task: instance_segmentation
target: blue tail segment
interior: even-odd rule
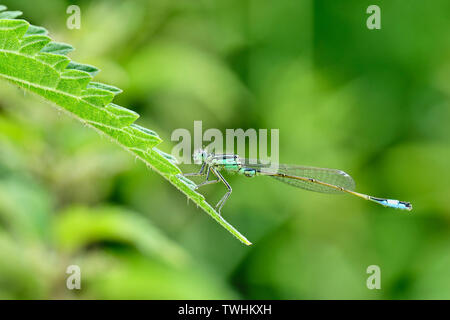
[[[390,207],[403,210],[408,210],[408,211],[412,210],[412,206],[411,203],[397,200],[391,199],[387,199],[372,197],[370,197],[370,200],[380,204],[386,207]]]

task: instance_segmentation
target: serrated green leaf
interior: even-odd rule
[[[71,61],[67,66],[66,68],[69,69],[71,69],[83,71],[90,74],[93,78],[100,70],[99,69],[95,67],[90,65],[82,64]]]
[[[57,90],[58,90],[76,95],[79,95],[92,79],[92,78],[88,73],[76,70],[64,70],[61,74],[60,81],[58,85]]]
[[[20,11],[5,11],[0,13],[0,19],[14,19],[22,15],[23,13]]]
[[[25,37],[20,43],[20,48],[19,52],[28,55],[32,55],[37,53],[51,41],[50,37],[39,35],[33,35],[31,36]]]
[[[109,91],[115,94],[116,95],[122,93],[122,90],[119,88],[101,83],[94,82],[90,82],[88,86],[88,88],[95,88]]]
[[[86,88],[86,89],[82,91],[81,96],[83,100],[99,107],[103,107],[108,104],[113,100],[114,96],[112,92],[100,89],[94,88]]]
[[[37,26],[31,25],[30,25],[25,35],[25,36],[38,35],[47,35],[48,33],[48,32],[45,28]]]
[[[0,49],[9,50],[13,50],[13,51],[18,49],[20,45],[19,39],[23,37],[27,30],[28,26],[27,22],[22,20],[4,20],[0,19]]]
[[[131,128],[135,129],[136,131],[145,136],[157,136],[155,137],[159,136],[153,131],[144,127],[142,127],[136,124],[131,124],[130,127]]]
[[[95,67],[71,61],[66,54],[73,50],[72,46],[63,43],[53,42],[46,36],[47,32],[44,28],[31,26],[25,20],[0,19],[0,76],[19,86],[37,94],[67,111],[81,121],[107,136],[164,177],[243,243],[247,245],[252,244],[224,219],[207,203],[202,195],[196,192],[196,184],[182,175],[174,157],[156,148],[162,141],[155,132],[133,123],[139,117],[137,113],[111,103],[115,95],[122,91],[118,88],[96,82],[92,82],[92,78],[99,70]],[[14,17],[17,13],[5,11],[5,7],[0,17]]]
[[[74,49],[72,46],[64,43],[55,42],[51,42],[45,47],[40,51],[43,52],[44,52],[56,54],[65,55],[73,51]]]
[[[66,67],[69,64],[70,60],[69,58],[63,55],[59,55],[48,53],[43,53],[41,52],[35,56],[36,59],[44,63],[49,65],[55,69],[57,71],[63,71]]]
[[[178,162],[176,158],[169,154],[162,152],[164,151],[157,150],[156,151],[169,161],[174,164],[178,164]]]
[[[120,122],[119,126],[122,127],[128,126],[130,125],[139,118],[139,114],[133,111],[111,103],[104,108],[111,113],[116,116],[116,119]]]

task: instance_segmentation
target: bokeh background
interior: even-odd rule
[[[0,85],[0,299],[440,299],[450,299],[450,2],[446,0],[423,1],[241,0],[64,1],[60,0],[1,0],[12,10],[21,10],[29,22],[46,27],[54,39],[71,44],[77,49],[70,56],[76,61],[95,65],[103,70],[95,79],[125,89],[115,102],[142,114],[137,123],[156,131],[165,141],[159,147],[169,153],[174,145],[169,138],[175,128],[193,129],[193,120],[203,120],[203,128],[279,128],[281,162],[345,169],[356,179],[358,191],[413,202],[414,209],[410,214],[350,197],[309,193],[268,179],[228,177],[234,191],[223,212],[228,220],[255,243],[250,248],[241,244],[165,180],[111,142],[32,95],[3,81]],[[82,290],[66,289],[66,267],[76,263],[82,270]],[[81,30],[66,29],[67,7],[71,4],[80,5],[82,17]],[[381,7],[382,30],[368,30],[366,8],[373,3]],[[381,290],[368,290],[366,284],[368,265],[381,267]],[[212,185],[201,190],[214,204],[225,192],[222,185]]]

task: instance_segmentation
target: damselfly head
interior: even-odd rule
[[[199,149],[194,151],[193,156],[194,163],[203,163],[206,159],[208,155],[207,151],[204,149]]]

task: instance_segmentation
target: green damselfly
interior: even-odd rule
[[[242,158],[234,154],[219,154],[211,153],[201,149],[194,152],[193,157],[194,161],[201,164],[200,172],[184,174],[187,176],[206,176],[206,180],[196,186],[198,188],[205,185],[221,182],[227,187],[228,191],[217,204],[216,208],[220,214],[222,208],[232,192],[232,188],[222,175],[221,171],[236,173],[247,177],[264,176],[269,176],[295,187],[311,191],[326,193],[347,193],[377,203],[386,207],[390,207],[403,210],[412,210],[412,203],[397,200],[374,197],[354,191],[355,183],[351,176],[343,171],[335,169],[321,168],[279,164],[281,165],[274,166]],[[214,180],[209,180],[211,174],[218,178]]]

